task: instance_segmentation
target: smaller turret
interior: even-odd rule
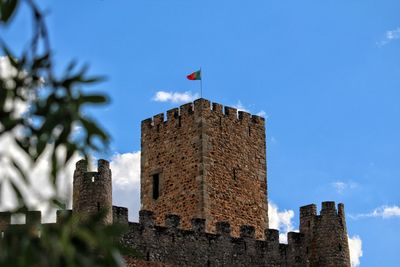
[[[348,241],[345,219],[344,209],[344,205],[340,203],[337,212],[335,202],[329,201],[325,202],[322,202],[322,208],[319,216],[317,213],[315,204],[300,207],[300,232],[304,237],[304,241],[301,250],[303,250],[309,266],[350,266],[350,261]]]
[[[76,163],[76,168],[74,173],[73,186],[73,212],[82,215],[91,215],[103,210],[107,213],[104,218],[104,224],[110,224],[113,222],[112,201],[112,187],[111,172],[108,161],[100,159],[98,162],[98,172],[89,172],[87,169],[87,163],[85,160],[81,160]]]

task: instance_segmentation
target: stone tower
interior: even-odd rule
[[[167,120],[162,113],[141,122],[141,197],[142,209],[154,211],[157,224],[164,224],[164,215],[173,213],[182,217],[181,227],[190,228],[191,224],[190,220],[195,217],[206,219],[206,231],[215,232],[216,223],[220,221],[229,221],[233,236],[240,235],[240,225],[250,225],[255,227],[256,237],[260,238],[264,237],[264,231],[268,226],[267,183],[266,176],[266,157],[265,122],[263,118],[241,111],[215,103],[211,103],[203,98],[167,111]]]
[[[110,224],[113,222],[112,199],[112,188],[111,171],[109,167],[109,162],[102,160],[98,160],[98,172],[89,172],[87,169],[87,163],[85,160],[81,160],[76,163],[76,168],[74,172],[73,183],[73,212],[77,214],[88,215],[94,214],[102,210],[106,210],[106,215],[104,219],[104,224]]]
[[[297,248],[297,253],[302,254],[301,259],[307,259],[306,263],[310,266],[350,266],[350,257],[344,209],[344,206],[341,202],[338,206],[338,210],[336,210],[335,202],[327,201],[322,203],[322,208],[319,216],[317,213],[315,204],[304,206],[300,208],[300,235],[302,233],[303,245]]]

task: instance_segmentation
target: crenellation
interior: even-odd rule
[[[203,98],[202,98],[195,100],[193,103],[194,109],[194,113],[198,115],[202,114],[204,112],[208,113],[211,112],[211,105],[210,101]]]
[[[57,210],[56,213],[56,223],[62,223],[66,221],[70,218],[71,218],[72,214],[72,210]]]
[[[25,221],[26,219],[26,224],[41,224],[41,211],[27,211],[26,214]]]
[[[243,111],[238,111],[238,115],[239,121],[240,119],[242,123],[247,123],[248,125],[251,119],[251,114],[247,112]]]
[[[169,214],[165,215],[165,223],[166,227],[173,228],[178,228],[180,224],[180,220],[181,220],[180,216],[179,216],[175,214]]]
[[[164,122],[164,113],[160,113],[154,116],[153,117],[153,121],[152,125],[154,126],[158,126],[163,124]]]
[[[153,122],[152,118],[148,118],[144,120],[142,120],[141,125],[141,131],[143,132],[152,127],[152,120]]]
[[[244,225],[240,226],[240,237],[245,238],[255,238],[255,227],[253,226],[247,225]]]
[[[238,118],[237,115],[238,117],[237,113],[237,109],[232,107],[226,106],[224,108],[224,112],[226,117],[232,120],[234,120]]]
[[[231,233],[231,228],[230,223],[225,221],[221,221],[216,223],[216,233],[222,235],[230,235]]]
[[[180,106],[179,110],[180,112],[180,116],[181,116],[185,117],[193,114],[193,103],[191,102]]]
[[[288,232],[287,235],[288,245],[296,245],[301,244],[303,238],[303,234],[302,234],[298,232]]]
[[[113,219],[113,223],[116,224],[121,224],[126,225],[129,223],[128,220],[128,210],[126,207],[112,206]]]
[[[223,105],[222,105],[218,103],[212,103],[212,111],[216,114],[222,115],[224,114],[223,111]]]
[[[338,206],[338,216],[341,218],[345,218],[344,205],[343,203],[339,203]]]
[[[253,123],[258,125],[263,126],[265,125],[265,118],[262,117],[257,115],[252,115],[252,121]]]
[[[177,118],[178,120],[179,114],[179,108],[174,108],[167,111],[167,123],[172,122],[174,122]]]
[[[278,243],[279,243],[279,231],[275,229],[266,229],[265,232],[265,239],[267,242]]]
[[[205,228],[206,220],[201,218],[194,218],[191,220],[192,226],[192,230],[197,233],[203,233],[205,232]]]
[[[322,215],[329,214],[334,215],[332,214],[337,214],[336,206],[334,201],[324,201],[326,202],[322,202],[322,207],[320,213]]]
[[[11,212],[0,212],[0,230],[4,230],[8,228],[8,227],[11,223]]]
[[[87,161],[84,159],[79,160],[76,164],[76,171],[85,172],[87,171]]]
[[[139,213],[139,223],[145,227],[154,227],[155,223],[155,215],[153,211],[145,210],[140,210]]]

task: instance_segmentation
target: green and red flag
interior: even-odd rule
[[[187,79],[192,80],[201,80],[201,70],[197,70],[199,71],[194,72],[189,75],[187,75]]]

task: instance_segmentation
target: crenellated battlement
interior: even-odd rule
[[[205,230],[206,220],[198,218],[192,218],[190,227],[181,227],[181,217],[175,214],[165,214],[165,225],[157,225],[155,212],[142,209],[139,213],[139,223],[129,223],[129,232],[121,239],[127,244],[143,253],[149,260],[163,262],[179,266],[186,266],[189,262],[191,266],[348,266],[349,262],[346,256],[346,245],[338,240],[330,240],[334,244],[324,244],[325,248],[321,248],[318,244],[323,237],[335,236],[343,230],[343,226],[329,221],[330,228],[325,224],[316,223],[313,227],[313,235],[308,232],[289,232],[287,236],[288,244],[279,243],[279,230],[265,229],[265,235],[263,239],[256,238],[254,226],[240,225],[240,237],[232,235],[230,223],[225,221],[216,222],[216,233],[211,233]],[[331,216],[336,209],[334,202],[323,202],[323,214],[316,215],[316,204],[300,207],[301,219],[311,215],[317,220]],[[322,254],[315,250],[315,246],[323,250],[327,254]],[[340,210],[344,212],[343,204],[339,204]]]
[[[235,108],[216,103],[212,103],[208,100],[201,98],[193,102],[184,104],[177,108],[170,109],[165,113],[160,113],[142,121],[142,130],[149,129],[156,129],[160,130],[160,127],[164,127],[168,128],[170,125],[182,127],[182,121],[201,115],[207,114],[211,116],[216,116],[224,120],[241,122],[242,124],[246,124],[250,126],[255,125],[260,126],[264,126],[265,122],[264,118],[257,115],[253,115],[244,111],[239,111]]]

